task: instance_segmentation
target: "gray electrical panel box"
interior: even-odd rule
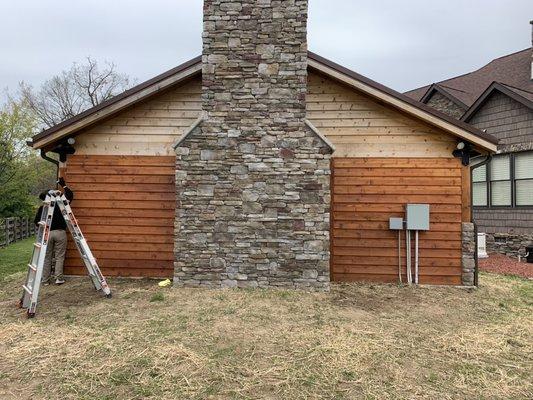
[[[422,230],[424,231],[429,230],[429,204],[406,204],[406,229],[411,230]]]
[[[403,230],[403,218],[391,217],[390,216],[389,223],[389,229],[392,230]]]

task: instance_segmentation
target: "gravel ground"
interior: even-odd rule
[[[507,256],[495,253],[491,253],[487,259],[479,259],[479,268],[485,271],[502,274],[519,276],[527,278],[533,278],[533,264],[522,262],[518,262],[518,260]]]

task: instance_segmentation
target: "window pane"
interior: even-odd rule
[[[472,174],[473,178],[473,182],[481,182],[486,181],[486,165],[484,165],[474,169],[473,170]]]
[[[487,206],[487,183],[483,182],[484,183],[474,183],[473,186],[473,205],[476,206]]]
[[[493,158],[491,162],[490,168],[491,172],[491,180],[505,180],[510,179],[510,158],[507,154],[506,156],[498,156]]]
[[[499,182],[491,182],[491,206],[511,206],[511,181],[501,181]]]
[[[533,152],[528,152],[526,153],[520,153],[515,155],[515,179],[533,178]]]
[[[520,206],[529,205],[533,205],[533,180],[523,180],[521,181],[516,181],[516,205]]]

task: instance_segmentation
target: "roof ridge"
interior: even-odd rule
[[[489,61],[482,66],[472,71],[461,74],[439,81],[424,85],[410,90],[405,93],[409,93],[426,87],[430,87],[432,85],[439,85],[444,86],[443,83],[467,76],[477,72],[486,67],[492,63],[498,60],[515,55],[522,52],[533,49],[533,47],[529,47],[524,49],[511,53],[501,56],[495,58]],[[454,89],[457,90],[459,89]]]

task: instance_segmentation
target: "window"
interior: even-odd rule
[[[510,155],[500,155],[493,158],[490,164],[489,171],[490,169],[490,190],[491,206],[512,206],[511,183],[511,159]]]
[[[533,205],[533,152],[526,152],[522,153],[516,153],[514,160],[514,164],[515,194],[515,202],[516,206],[524,206]]]
[[[488,166],[484,165],[477,168],[473,169],[472,175],[473,181],[472,189],[473,195],[473,206],[487,206],[488,195],[487,192],[487,167]],[[472,162],[476,164],[482,161],[480,160]]]
[[[478,160],[472,159],[472,205],[478,207],[508,207],[533,206],[533,151],[499,155],[494,156],[489,164],[475,168],[476,165],[485,160],[484,156]]]

